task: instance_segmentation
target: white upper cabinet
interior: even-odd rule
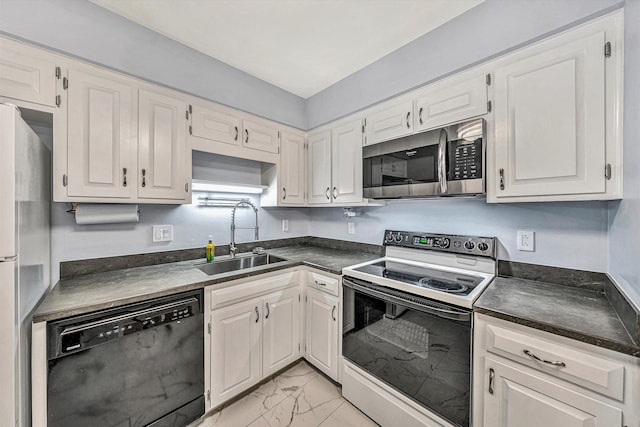
[[[447,79],[428,86],[418,94],[414,102],[414,128],[416,132],[432,129],[440,126],[465,120],[476,116],[485,115],[488,111],[488,98],[487,87],[491,79],[490,75],[480,74],[470,79],[466,74],[463,78],[457,77]]]
[[[136,125],[134,112],[136,111],[134,89],[131,81],[93,67],[79,65],[71,67],[68,72],[69,78],[73,83],[68,89],[68,177],[67,196],[74,197],[129,198],[135,193],[135,154],[132,141],[132,132]]]
[[[380,111],[367,115],[365,119],[365,127],[364,144],[369,145],[409,135],[413,133],[413,100],[407,100],[387,107]]]
[[[308,203],[312,204],[316,204],[320,203],[325,204],[331,202],[331,166],[332,162],[331,147],[331,130],[324,130],[317,132],[312,132],[308,134],[308,174]]]
[[[280,144],[279,135],[279,130],[273,126],[273,123],[268,121],[255,118],[243,120],[243,136],[242,143],[244,147],[271,153],[278,153]]]
[[[362,133],[360,120],[356,120],[332,129],[332,135],[331,139],[332,143],[332,187],[331,194],[333,201],[339,203],[362,202]]]
[[[514,55],[512,59],[495,69],[495,115],[494,166],[489,177],[495,185],[489,186],[489,201],[530,201],[604,199],[620,197],[620,135],[620,116],[621,52],[617,47],[617,32],[610,16],[605,21],[592,24],[536,45]]]
[[[308,204],[353,203],[362,203],[362,120],[352,120],[338,125],[330,129],[321,130],[310,133],[308,137]]]
[[[190,193],[187,161],[191,160],[190,152],[187,151],[186,136],[186,123],[185,114],[188,105],[183,101],[162,93],[141,89],[139,95],[138,191],[139,198],[178,200],[187,200]]]
[[[283,131],[281,138],[281,146],[280,163],[278,169],[279,178],[278,193],[279,204],[295,204],[299,205],[305,203],[306,179],[306,167],[305,135],[303,132]]]
[[[194,136],[209,140],[237,146],[241,144],[241,120],[237,115],[237,111],[221,106],[210,106],[206,108],[195,104],[190,107],[192,118],[190,133]]]
[[[61,75],[57,70],[56,57],[47,52],[0,37],[0,96],[31,102],[48,106],[56,106],[56,85],[57,77]]]

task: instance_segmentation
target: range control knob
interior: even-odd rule
[[[445,249],[449,247],[450,241],[448,238],[439,238],[435,240],[435,246],[439,248],[445,248]]]
[[[400,243],[403,241],[403,235],[401,233],[397,233],[393,238],[395,242]]]
[[[483,242],[482,242],[478,244],[478,248],[480,251],[484,251],[488,250],[489,247],[487,243]]]
[[[390,232],[385,235],[385,243],[390,242],[394,241],[393,240],[393,234]]]
[[[464,243],[464,245],[465,249],[470,250],[474,249],[475,245],[472,241],[468,241]]]

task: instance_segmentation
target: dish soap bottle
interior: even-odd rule
[[[206,246],[206,261],[211,263],[214,259],[214,245],[212,241],[214,236],[210,235],[209,236],[209,240],[207,245]]]

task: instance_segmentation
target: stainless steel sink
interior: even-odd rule
[[[203,263],[195,266],[208,275],[212,275],[251,268],[264,265],[287,261],[284,259],[268,254],[264,254],[262,255],[253,255],[245,256],[239,255],[235,258],[216,261],[209,263]]]

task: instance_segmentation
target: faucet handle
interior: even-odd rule
[[[261,247],[256,247],[252,249],[252,253],[259,255],[262,255],[266,253],[266,252],[265,248]]]

